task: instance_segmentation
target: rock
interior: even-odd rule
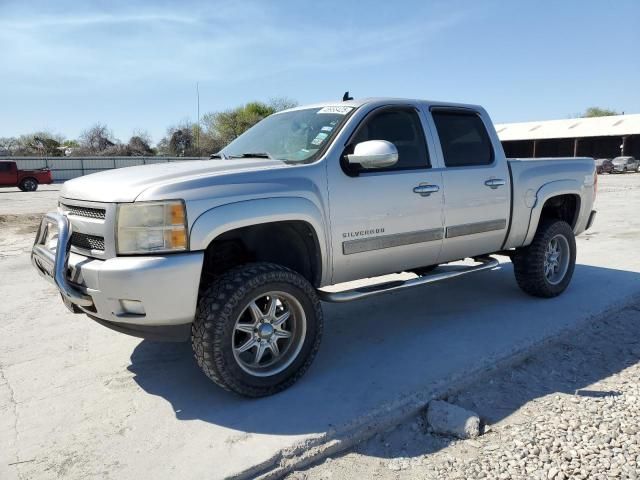
[[[433,400],[427,405],[426,419],[427,423],[435,433],[452,436],[463,439],[477,438],[480,434],[480,421],[479,417],[476,413],[441,400]]]

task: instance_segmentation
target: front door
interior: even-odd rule
[[[435,264],[439,258],[443,235],[442,209],[443,205],[442,172],[432,170],[421,114],[414,106],[389,106],[373,110],[359,125],[348,142],[347,151],[358,143],[369,140],[387,140],[398,148],[399,160],[394,166],[376,170],[359,168],[354,171],[339,165],[337,161],[329,165],[328,179],[333,260],[333,283],[374,276]]]
[[[499,251],[506,236],[509,220],[510,193],[511,188],[507,162],[502,152],[495,152],[489,135],[480,112],[458,109],[432,108],[431,112],[436,131],[444,166],[443,173],[443,181],[446,192],[445,207],[445,235],[441,260],[443,262]]]

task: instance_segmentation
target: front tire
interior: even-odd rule
[[[323,316],[320,302],[315,290],[307,280],[296,272],[279,265],[267,263],[252,263],[233,268],[221,276],[204,291],[199,300],[191,336],[192,345],[197,362],[207,376],[222,388],[247,397],[260,397],[274,394],[287,388],[297,381],[311,365],[320,345],[323,327]]]
[[[518,249],[512,259],[517,283],[522,290],[533,296],[547,298],[555,297],[565,291],[571,280],[575,268],[576,250],[575,236],[569,224],[560,220],[544,220],[540,225],[531,244],[526,247]]]

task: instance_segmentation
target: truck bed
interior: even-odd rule
[[[536,209],[541,209],[542,194],[541,190],[552,183],[554,191],[566,189],[568,194],[577,190],[593,199],[593,188],[596,177],[594,159],[586,157],[564,157],[560,158],[507,158],[512,186],[512,203],[510,225],[504,248],[513,248],[522,246],[531,235],[531,228],[535,229],[537,225],[537,220],[533,218]],[[581,209],[580,216],[576,220],[574,226],[574,233],[579,234],[584,230],[590,211],[582,211],[588,209]]]

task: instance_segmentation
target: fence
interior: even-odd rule
[[[31,169],[48,168],[51,170],[54,181],[59,182],[67,180],[88,174],[111,169],[131,166],[180,161],[197,160],[206,160],[208,157],[0,157],[0,160],[11,160],[16,162],[19,169]]]

